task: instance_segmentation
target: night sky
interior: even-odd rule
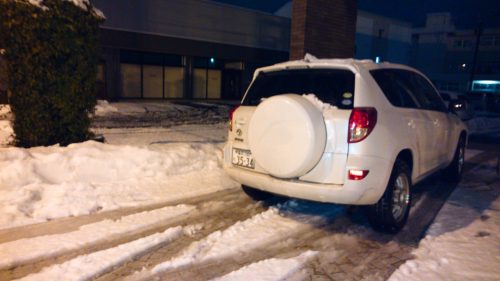
[[[454,17],[456,26],[461,29],[466,28],[473,28],[481,19],[485,27],[500,27],[500,0],[377,0],[358,0],[358,8],[365,11],[393,18],[411,22],[416,27],[420,27],[424,25],[425,21],[425,14],[431,12],[452,12]],[[218,2],[240,6],[272,13],[291,0],[212,0]]]

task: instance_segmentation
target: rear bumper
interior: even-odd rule
[[[232,166],[232,164],[226,162],[224,168],[229,175],[235,180],[241,184],[265,191],[290,197],[298,198],[321,202],[355,205],[368,205],[376,203],[380,198],[384,192],[392,169],[392,163],[384,159],[373,157],[348,156],[347,169],[366,169],[370,171],[365,179],[357,181],[345,179],[344,184],[331,184],[307,182],[294,179],[284,179],[276,178],[266,174],[256,172],[246,169]]]

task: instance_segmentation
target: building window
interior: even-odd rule
[[[459,91],[460,89],[460,83],[458,82],[443,82],[439,83],[439,89],[445,91]]]
[[[207,69],[201,68],[195,68],[193,72],[193,98],[198,99],[204,99],[208,96],[206,96],[207,83],[207,79],[206,75]]]
[[[141,65],[135,64],[121,64],[121,70],[122,92],[122,96],[125,98],[141,98]]]
[[[221,70],[219,70],[209,69],[207,73],[207,97],[210,99],[220,99],[221,97],[221,85],[222,75]]]
[[[184,68],[180,67],[175,67],[165,66],[164,69],[165,92],[165,98],[182,98],[184,94]]]
[[[494,36],[490,36],[486,35],[480,38],[480,45],[483,46],[493,46]]]
[[[182,98],[184,95],[184,70],[181,56],[150,53],[144,53],[129,51],[123,51],[120,53],[121,59],[121,71],[122,97],[127,98]]]
[[[222,61],[215,58],[195,58],[193,63],[194,67],[193,76],[193,98],[198,99],[221,99],[222,71],[224,65]]]
[[[143,65],[143,98],[163,98],[163,67],[161,66],[147,65]]]
[[[461,48],[465,49],[472,48],[473,44],[473,41],[468,39],[457,39],[453,41],[453,47],[456,48]]]

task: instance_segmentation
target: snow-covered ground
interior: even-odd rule
[[[226,176],[221,165],[222,153],[220,144],[203,144],[175,143],[158,146],[144,147],[105,144],[90,141],[79,144],[73,144],[66,147],[53,146],[28,149],[16,148],[0,148],[0,229],[70,216],[75,216],[116,209],[165,202],[236,187],[237,184]]]
[[[416,258],[405,263],[393,274],[389,280],[394,281],[449,280],[500,280],[500,177],[497,173],[497,158],[492,160],[477,167],[466,176],[449,198],[430,227],[425,238],[420,242],[419,246],[413,253]]]
[[[127,102],[109,103],[105,101],[98,101],[93,122],[94,128],[130,128],[145,127],[166,128],[174,126],[190,124],[213,124],[226,122],[231,105],[198,102],[184,102],[180,101],[172,102],[163,102],[145,101]]]
[[[222,168],[222,149],[226,127],[222,124],[209,124],[205,125],[187,125],[174,128],[147,128],[127,130],[113,129],[96,129],[97,132],[105,134],[109,143],[105,144],[91,141],[67,146],[36,147],[29,149],[10,147],[0,148],[0,229],[50,220],[56,218],[82,215],[128,207],[147,205],[206,194],[225,189],[235,188],[239,185],[226,176]],[[99,113],[104,115],[117,112],[116,108],[104,102],[100,102],[97,109]],[[167,112],[174,111],[188,107],[166,103],[156,106]],[[118,107],[126,108],[123,114],[133,114],[139,106],[126,104]],[[0,114],[8,116],[8,107],[1,107]]]
[[[110,103],[99,101],[93,131],[106,137],[106,143],[86,142],[65,147],[54,146],[24,149],[7,146],[9,133],[0,126],[0,130],[0,181],[0,230],[66,217],[101,213],[112,210],[172,202],[219,191],[236,189],[239,185],[227,177],[221,168],[223,143],[228,129],[225,123],[228,106],[199,103],[189,104],[142,102]],[[305,248],[293,249],[295,239],[314,229],[314,214],[298,211],[305,207],[293,199],[248,217],[240,219],[224,228],[206,234],[199,239],[189,238],[209,227],[217,228],[217,221],[211,226],[202,222],[193,225],[190,218],[178,224],[174,219],[196,212],[203,216],[198,207],[187,205],[170,206],[124,216],[116,220],[107,219],[86,224],[73,231],[19,239],[14,238],[0,244],[0,280],[1,269],[84,249],[116,236],[121,237],[126,233],[139,233],[145,229],[158,230],[141,238],[82,254],[48,266],[31,275],[22,275],[28,280],[90,280],[144,254],[154,248],[184,239],[191,242],[161,261],[139,271],[136,277],[153,277],[169,271],[199,266],[208,262],[229,260],[255,252],[262,253],[214,280],[297,280],[313,278],[300,270],[316,259],[340,257],[341,250],[334,249],[327,253],[317,249],[312,251]],[[495,170],[497,164],[493,160],[475,167],[454,192],[437,217],[417,249],[413,252],[415,259],[406,262],[391,276],[391,280],[500,280],[500,274],[500,180]],[[336,239],[350,247],[360,230],[351,230]],[[0,107],[0,122],[10,129],[8,107]],[[293,250],[283,255],[271,250],[273,245],[281,245]],[[478,131],[484,132],[494,127],[475,120]],[[330,208],[320,212],[320,220],[325,219],[325,212],[342,212],[343,208]],[[223,202],[210,202],[208,210],[225,206]],[[376,276],[364,276],[364,280],[382,280]],[[469,153],[469,160],[481,152]]]
[[[123,217],[117,221],[107,220],[103,220],[98,222],[85,225],[74,231],[65,233],[41,236],[16,240],[0,244],[0,268],[7,268],[38,259],[57,256],[67,252],[78,250],[83,245],[88,246],[93,245],[117,236],[122,236],[167,221],[186,214],[193,211],[194,207],[185,205],[179,205],[174,207],[166,207],[151,211],[147,211]]]

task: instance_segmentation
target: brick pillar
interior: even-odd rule
[[[357,0],[293,0],[290,54],[290,59],[300,59],[304,57],[305,53],[309,53],[319,58],[348,58],[354,56],[355,48],[355,39],[357,8]]]

